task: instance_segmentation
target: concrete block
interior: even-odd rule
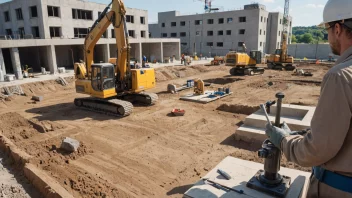
[[[40,102],[44,99],[43,96],[32,96],[32,100]]]
[[[241,140],[249,142],[261,141],[260,142],[264,141],[267,137],[265,134],[265,128],[267,121],[263,111],[261,109],[250,115],[245,118],[244,123],[241,127],[239,127],[235,133],[235,137],[237,140]],[[296,131],[306,129],[310,127],[310,123],[315,111],[315,107],[304,106],[284,104],[283,103],[281,111],[281,122],[285,121],[287,123],[291,130]],[[269,119],[273,122],[275,121],[276,111],[276,105],[271,107],[269,115]]]
[[[80,144],[77,140],[67,137],[62,141],[61,147],[60,145],[60,148],[65,150],[69,152],[73,152],[77,151],[77,148],[78,150]]]
[[[184,194],[184,198],[191,198],[202,197],[215,198],[219,197],[226,198],[224,197],[259,198],[272,198],[273,196],[251,189],[246,186],[247,182],[255,175],[257,171],[263,169],[265,165],[258,163],[252,162],[239,159],[232,157],[227,157],[216,166],[216,167],[206,174],[206,175]],[[291,198],[306,197],[308,186],[309,181],[310,173],[281,167],[280,174],[291,177],[291,186],[286,195],[286,198]],[[205,178],[225,186],[238,190],[243,190],[245,194],[240,194],[233,191],[226,191],[219,189],[207,184],[203,180]],[[217,172],[218,168],[227,172],[231,177],[230,181],[226,179]]]
[[[216,92],[213,91],[205,91],[205,94],[201,95],[198,95],[190,94],[180,97],[180,100],[182,100],[194,102],[206,104],[207,103],[212,102],[221,98],[228,96],[232,94],[232,92],[228,93],[230,94],[225,94],[221,96],[217,96],[212,98],[208,97]]]

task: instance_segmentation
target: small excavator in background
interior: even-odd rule
[[[146,90],[155,87],[156,83],[154,69],[150,68],[136,69],[131,69],[129,61],[130,46],[128,38],[128,32],[126,24],[126,10],[122,0],[112,0],[112,2],[107,6],[94,23],[89,33],[85,38],[84,49],[85,60],[80,63],[75,63],[74,68],[76,81],[75,82],[76,92],[89,95],[92,97],[79,98],[75,98],[74,104],[79,107],[116,116],[127,116],[131,114],[133,107],[132,103],[136,102],[146,105],[151,105],[155,104],[158,98],[157,94],[144,92]],[[116,35],[117,57],[110,59],[108,63],[93,63],[93,57],[94,47],[103,34],[112,23]]]
[[[243,52],[231,51],[226,55],[226,66],[233,66],[232,70],[231,68],[230,70],[230,74],[233,75],[249,75],[251,76],[264,73],[264,69],[262,68],[256,67],[256,65],[261,63],[262,61],[262,52],[258,51],[250,51],[249,55],[246,53],[247,49],[244,43],[243,45]]]
[[[282,35],[283,36],[282,47],[281,49],[276,49],[275,54],[270,54],[267,59],[267,65],[268,69],[275,69],[280,70],[284,69],[288,71],[292,71],[296,69],[296,66],[292,63],[294,63],[294,57],[287,54],[287,36],[284,32]]]

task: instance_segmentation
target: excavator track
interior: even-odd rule
[[[128,102],[129,101],[124,101],[117,99],[103,99],[91,97],[86,97],[88,98],[77,98],[74,100],[74,104],[78,107],[84,109],[96,112],[114,116],[119,117],[124,117],[129,115],[132,113],[133,107],[132,103]]]
[[[140,92],[142,93],[137,93],[127,94],[120,96],[119,99],[131,102],[132,103],[137,103],[148,106],[153,105],[158,101],[158,95],[154,93],[144,92]]]

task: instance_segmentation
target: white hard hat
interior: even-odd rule
[[[325,6],[323,16],[324,22],[322,23],[327,23],[336,21],[340,21],[348,19],[352,19],[352,1],[350,0],[328,0],[328,1]]]

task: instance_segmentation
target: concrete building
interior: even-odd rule
[[[84,59],[83,46],[85,36],[89,33],[89,29],[107,5],[79,0],[12,0],[12,1],[0,4],[0,66],[2,74],[11,73],[15,74],[18,79],[22,79],[22,70],[24,65],[27,65],[37,72],[41,71],[41,66],[52,73],[56,72],[58,67],[73,68],[74,62]],[[170,39],[165,38],[161,39],[150,39],[148,25],[148,12],[145,10],[127,8],[126,18],[131,46],[131,56],[140,62],[144,54],[151,61],[163,62],[164,57],[169,57],[174,56],[179,60],[180,54],[180,40],[176,38]],[[98,42],[94,51],[94,58],[95,62],[103,61],[106,62],[111,57],[116,57],[116,43],[114,31],[111,25]]]
[[[265,53],[273,53],[281,44],[281,37],[283,29],[283,14],[275,12],[268,12],[263,4],[252,4],[245,5],[243,10],[238,10],[190,15],[180,15],[179,11],[162,12],[158,13],[158,23],[149,25],[150,34],[152,38],[181,38],[181,49],[182,53],[194,54],[195,52],[199,55],[201,53],[205,56],[211,55],[224,55],[230,50],[237,50],[245,41],[248,50],[259,50]],[[290,18],[288,22],[289,28],[289,35],[291,35],[292,29],[292,19]]]

